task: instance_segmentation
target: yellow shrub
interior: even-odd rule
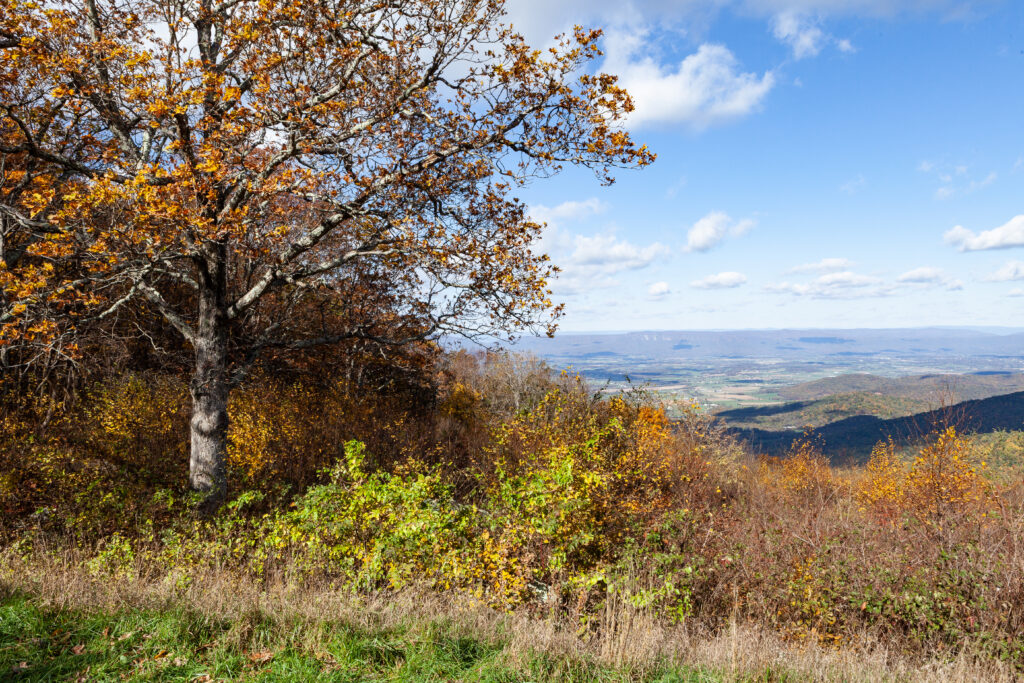
[[[187,422],[190,406],[186,384],[173,376],[132,374],[100,385],[93,389],[87,401],[87,414],[94,430],[92,442],[111,459],[139,463],[144,460],[152,464],[171,459],[181,460],[186,452]]]
[[[984,468],[985,463],[975,464],[971,455],[969,440],[956,432],[955,427],[948,427],[939,433],[935,441],[922,449],[908,471],[905,486],[906,508],[921,517],[942,526],[944,519],[961,513],[976,511],[989,500],[989,487],[979,470]]]
[[[907,476],[906,467],[896,454],[894,441],[890,440],[876,444],[857,488],[857,497],[862,506],[882,518],[891,521],[897,517],[902,508],[906,492]]]
[[[769,485],[779,487],[791,500],[802,501],[811,498],[822,499],[833,493],[839,487],[839,481],[834,475],[828,462],[812,439],[806,436],[794,442],[787,457],[767,459],[761,466],[761,476]]]
[[[972,453],[970,440],[957,432],[952,426],[938,432],[933,441],[920,449],[918,456],[908,465],[902,462],[896,454],[893,440],[876,444],[857,491],[857,497],[862,506],[884,520],[893,521],[905,513],[941,526],[945,518],[981,511],[990,499],[990,488],[982,473],[985,468],[985,462],[976,464]]]

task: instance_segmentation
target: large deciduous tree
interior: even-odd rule
[[[613,77],[587,70],[598,51],[599,33],[577,29],[545,50],[533,50],[503,22],[503,0],[0,0],[0,344],[30,354],[74,353],[76,336],[132,308],[173,327],[193,350],[190,482],[215,507],[226,494],[227,399],[234,372],[267,348],[305,347],[361,337],[392,344],[452,332],[477,336],[549,327],[557,314],[546,282],[553,271],[545,256],[530,249],[543,227],[529,220],[514,191],[529,179],[554,174],[566,164],[589,166],[607,183],[613,168],[646,165],[654,157],[620,128],[632,103]],[[335,311],[369,299],[389,322],[349,315],[310,315],[309,301]]]

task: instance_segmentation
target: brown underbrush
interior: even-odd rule
[[[116,377],[94,386],[69,407],[23,398],[6,412],[0,448],[5,580],[10,588],[82,608],[108,600],[182,600],[198,609],[234,610],[248,599],[278,614],[301,615],[304,605],[405,619],[418,608],[458,612],[471,629],[513,629],[526,645],[583,650],[615,666],[640,667],[671,657],[740,676],[779,668],[816,678],[990,678],[1024,673],[1024,498],[983,460],[973,441],[947,426],[930,435],[911,460],[901,459],[892,443],[880,443],[866,467],[835,469],[811,437],[798,440],[787,458],[764,459],[745,452],[722,427],[692,405],[675,421],[642,390],[611,397],[592,392],[579,377],[553,374],[537,362],[506,355],[444,357],[433,371],[431,396],[357,391],[342,378],[320,377],[313,383],[258,373],[233,394],[231,439],[232,497],[212,520],[195,516],[186,484],[184,385],[172,377],[151,374]]]

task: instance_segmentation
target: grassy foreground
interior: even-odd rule
[[[522,681],[642,681],[647,682],[844,680],[943,681],[1014,680],[1013,669],[966,655],[915,661],[877,646],[837,649],[811,645],[794,646],[751,624],[735,623],[726,632],[713,635],[647,621],[625,611],[615,617],[616,627],[591,633],[554,615],[507,613],[428,592],[358,594],[324,585],[256,584],[230,573],[205,573],[183,587],[174,575],[92,576],[72,560],[52,557],[0,562],[0,681]]]
[[[44,606],[33,595],[6,591],[0,605],[0,679],[35,681],[79,680],[188,681],[254,680],[275,681],[652,681],[721,681],[721,675],[685,666],[659,666],[642,669],[609,667],[586,657],[557,656],[541,651],[520,651],[513,633],[493,633],[490,638],[474,636],[460,622],[444,616],[390,625],[367,626],[330,618],[306,620],[278,619],[270,613],[253,611],[236,618],[213,618],[183,606],[94,610]]]
[[[295,681],[617,681],[634,679],[629,673],[581,660],[561,659],[539,653],[523,658],[510,657],[504,642],[489,642],[464,634],[457,624],[442,619],[404,627],[365,629],[341,622],[279,623],[258,613],[241,622],[210,619],[187,609],[99,611],[44,608],[24,594],[5,597],[0,612],[0,659],[5,677],[28,681],[89,680],[186,681],[240,680]],[[677,669],[642,678],[660,681],[718,680],[694,670]]]

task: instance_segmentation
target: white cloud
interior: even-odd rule
[[[607,204],[593,197],[583,200],[570,200],[553,207],[542,205],[530,206],[528,212],[530,220],[547,225],[540,238],[534,245],[535,251],[553,256],[560,255],[573,246],[573,235],[563,227],[567,223],[578,222],[603,213],[608,209]]]
[[[532,219],[538,222],[546,223],[550,226],[556,226],[563,221],[577,221],[587,217],[603,213],[608,209],[607,204],[595,197],[580,201],[566,201],[554,207],[548,207],[544,205],[537,205],[529,207],[529,214]]]
[[[850,271],[842,271],[825,274],[808,283],[795,283],[785,282],[767,285],[765,289],[772,292],[787,293],[797,296],[804,296],[816,298],[856,298],[886,296],[892,293],[893,288],[883,283],[879,278],[860,274]]]
[[[959,280],[954,279],[941,269],[933,267],[926,266],[913,269],[902,274],[897,278],[897,282],[905,284],[928,287],[943,286],[950,290],[959,290],[963,288],[963,283]]]
[[[877,283],[881,280],[875,277],[859,274],[849,271],[843,271],[824,275],[818,278],[816,282],[825,286],[852,287],[862,287]]]
[[[563,269],[552,287],[559,294],[576,294],[620,285],[614,276],[622,272],[646,268],[659,258],[672,252],[667,246],[657,243],[645,246],[639,246],[618,238],[613,234],[607,233],[594,236],[575,235],[571,242],[572,251],[563,257],[555,257],[553,261]]]
[[[775,38],[789,45],[792,50],[795,59],[801,59],[818,55],[828,37],[814,22],[794,11],[786,11],[776,16],[773,23],[773,34]]]
[[[747,282],[746,276],[741,273],[729,271],[707,276],[701,280],[697,280],[690,283],[690,287],[701,289],[723,289],[739,287]]]
[[[659,256],[668,252],[668,248],[658,243],[643,247],[639,247],[609,234],[590,237],[579,235],[575,237],[575,249],[569,260],[569,265],[580,266],[601,266],[611,273],[642,268],[648,266]]]
[[[739,236],[744,234],[755,226],[756,222],[751,219],[745,219],[734,222],[725,212],[713,211],[697,221],[688,231],[685,252],[704,252],[716,246],[728,236]]]
[[[986,281],[998,282],[1015,281],[1024,280],[1024,262],[1014,260],[1008,262],[998,270],[986,277]]]
[[[946,276],[942,270],[934,267],[921,267],[905,272],[897,278],[897,281],[908,283],[935,283],[942,282]]]
[[[944,240],[947,244],[955,246],[961,251],[974,251],[1006,248],[1024,246],[1024,214],[1016,216],[1003,225],[977,234],[960,225],[956,226],[945,233]]]
[[[799,265],[792,268],[787,272],[791,273],[822,272],[830,272],[847,270],[853,266],[853,262],[848,259],[842,258],[825,258],[818,262]]]
[[[534,205],[529,208],[530,219],[547,225],[541,239],[534,245],[537,251],[550,255],[563,270],[553,284],[553,289],[560,294],[574,294],[617,285],[614,275],[625,271],[646,268],[658,258],[671,252],[669,248],[659,243],[641,246],[619,238],[611,231],[592,236],[574,234],[565,227],[569,224],[583,222],[608,211],[608,204],[593,197],[583,200],[569,200],[555,206]]]
[[[650,285],[648,289],[648,294],[649,298],[656,300],[664,298],[671,293],[671,288],[667,282],[662,281],[660,282],[656,282]]]
[[[887,281],[879,277],[857,273],[848,269],[827,271],[838,266],[850,264],[846,259],[825,259],[821,262],[796,267],[789,272],[819,272],[824,273],[809,282],[791,282],[787,281],[767,285],[764,290],[797,296],[824,299],[852,299],[891,296],[903,291],[917,291],[939,287],[952,291],[963,289],[963,283],[939,268],[923,266],[904,272],[893,281]]]
[[[642,29],[623,29],[608,29],[605,41],[606,58],[601,68],[606,72],[618,75],[621,83],[633,97],[636,109],[629,116],[629,126],[663,123],[684,123],[698,129],[746,115],[757,109],[776,81],[771,70],[759,76],[755,73],[740,71],[738,61],[730,50],[722,45],[704,44],[674,67],[664,66],[651,56],[649,31]]]
[[[849,39],[839,39],[836,43],[837,47],[841,52],[851,54],[856,52],[856,48]]]
[[[1020,288],[1014,288],[1008,292],[1006,296],[1011,297],[1024,297],[1024,289]]]

